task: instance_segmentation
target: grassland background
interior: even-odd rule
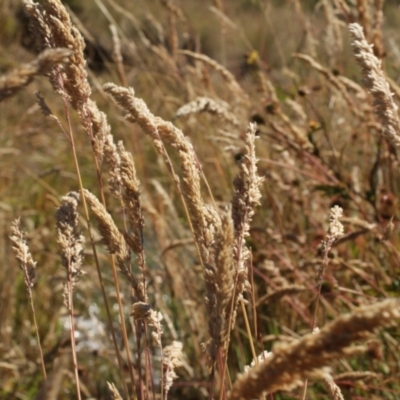
[[[226,83],[216,71],[201,69],[183,57],[163,59],[140,41],[139,30],[168,54],[168,10],[158,1],[114,1],[103,2],[120,30],[126,80],[154,114],[173,121],[190,138],[217,204],[229,203],[238,160],[243,151],[243,136],[249,121],[258,121],[260,139],[256,142],[260,176],[264,176],[262,203],[257,209],[247,241],[252,250],[252,294],[246,296],[250,303],[287,285],[300,285],[299,292],[258,304],[256,318],[250,312],[252,323],[258,322],[259,335],[255,340],[259,350],[270,350],[274,343],[294,340],[309,332],[315,303],[316,274],[322,260],[321,241],[325,236],[330,207],[338,203],[344,210],[346,234],[355,233],[332,250],[324,282],[317,326],[321,327],[334,318],[377,299],[399,295],[399,241],[397,200],[400,188],[398,161],[395,151],[382,139],[368,94],[347,88],[353,110],[326,78],[307,63],[293,57],[293,53],[308,53],[335,76],[344,76],[361,85],[361,73],[353,58],[345,19],[338,13],[341,48],[331,48],[322,2],[302,1],[302,12],[290,1],[224,1],[224,11],[230,22],[224,25],[211,7],[216,5],[210,1],[176,1],[185,15],[176,25],[180,47],[199,50],[231,70],[250,100],[245,106],[227,88]],[[36,342],[23,277],[14,260],[8,236],[11,221],[20,215],[37,268],[37,281],[34,289],[35,305],[46,363],[51,371],[65,333],[65,312],[62,295],[64,275],[57,246],[54,212],[61,196],[78,188],[69,143],[53,120],[43,117],[32,92],[39,90],[54,113],[63,120],[63,104],[45,77],[37,77],[33,83],[0,105],[0,326],[0,399],[31,399],[39,390],[41,379]],[[112,56],[111,23],[93,0],[83,2],[65,1],[90,35],[88,55],[89,79],[98,107],[106,113],[116,141],[122,139],[134,158],[142,188],[142,201],[146,223],[144,232],[151,306],[165,314],[164,341],[182,340],[186,359],[169,398],[206,399],[208,379],[207,357],[199,347],[208,337],[203,284],[193,244],[185,242],[191,235],[179,196],[163,162],[139,126],[129,123],[100,87],[107,82],[122,83]],[[110,399],[106,381],[120,383],[89,246],[84,264],[85,275],[75,289],[75,310],[82,327],[78,355],[84,398]],[[340,359],[333,367],[334,374],[355,371],[371,371],[380,374],[369,379],[337,381],[346,399],[397,399],[400,395],[398,380],[400,372],[399,331],[393,327],[368,340],[368,351],[346,360]],[[19,1],[0,1],[0,74],[4,74],[36,56]],[[386,1],[383,11],[383,68],[397,86],[400,68],[400,11],[398,3]],[[234,127],[215,116],[205,113],[174,120],[177,109],[197,96],[207,96],[226,101],[240,122]],[[71,115],[84,186],[94,192],[98,190],[90,143],[73,111]],[[252,359],[242,317],[239,313],[229,353],[229,369],[233,380]],[[113,304],[115,297],[106,251],[96,235],[107,291]],[[58,399],[75,398],[72,374],[67,367]],[[295,125],[314,145],[313,151],[303,150],[292,136]],[[310,382],[307,399],[326,399],[326,390],[317,382]],[[106,198],[114,218],[122,227],[122,215],[118,204],[106,190]],[[259,72],[275,86],[276,94],[260,89]],[[273,399],[299,399],[301,391],[275,393]],[[129,286],[121,280],[128,315],[130,304]],[[347,1],[355,21],[360,22],[357,6]],[[287,100],[296,102],[303,109],[300,114]],[[153,347],[154,365],[159,364],[157,349]],[[173,155],[173,163],[179,168],[179,159]],[[159,25],[149,24],[149,14]],[[115,309],[116,330],[119,326]]]

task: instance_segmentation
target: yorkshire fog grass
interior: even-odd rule
[[[156,2],[25,0],[20,3],[6,2],[0,6],[0,123],[1,131],[0,216],[2,268],[0,274],[0,399],[204,399],[237,400],[396,399],[400,398],[399,303],[399,175],[398,146],[400,142],[398,59],[400,38],[393,3],[380,1],[225,1],[205,2],[171,0]]]

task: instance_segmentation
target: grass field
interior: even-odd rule
[[[232,399],[299,400],[334,399],[400,399],[399,320],[400,316],[399,163],[400,124],[396,106],[400,100],[398,73],[400,66],[399,4],[381,0],[264,1],[260,0],[161,1],[92,0],[84,2],[52,0],[12,2],[0,1],[0,256],[4,263],[0,271],[0,399]]]

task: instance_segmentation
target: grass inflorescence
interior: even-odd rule
[[[400,124],[398,114],[399,88],[393,74],[398,66],[397,40],[390,5],[380,1],[321,1],[317,3],[294,0],[282,4],[217,0],[210,8],[193,0],[181,4],[172,0],[140,6],[124,1],[63,2],[59,0],[23,1],[19,10],[9,2],[2,5],[2,17],[8,24],[0,43],[0,95],[2,143],[1,208],[2,255],[0,325],[0,397],[6,399],[223,399],[398,399],[400,392],[398,269],[400,254],[398,201]]]

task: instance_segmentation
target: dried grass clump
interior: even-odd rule
[[[344,357],[352,352],[351,344],[356,341],[364,339],[367,335],[379,327],[392,326],[400,316],[400,301],[396,299],[389,299],[378,303],[360,308],[347,315],[341,316],[315,334],[311,333],[296,342],[274,348],[271,357],[261,364],[250,369],[247,374],[241,375],[235,383],[229,396],[229,400],[240,399],[257,398],[264,392],[272,392],[278,390],[290,390],[312,375],[315,371],[328,365],[339,357]]]

